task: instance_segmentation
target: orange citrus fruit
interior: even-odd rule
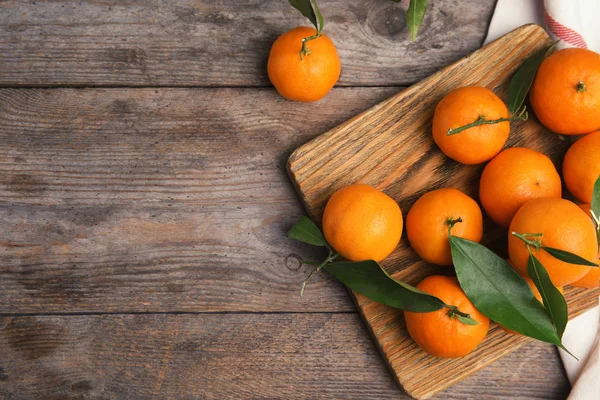
[[[377,189],[365,184],[353,184],[336,191],[329,200],[325,209],[322,221],[324,235],[328,243],[342,256],[348,260],[353,261],[373,260],[381,261],[393,251],[400,241],[403,224],[402,214],[399,206],[393,199]]]
[[[456,89],[451,92],[438,103],[435,110],[433,120],[433,137],[435,142],[447,156],[463,164],[479,164],[492,158],[499,153],[508,138],[510,130],[510,125],[508,121],[492,124],[486,124],[472,127],[453,135],[447,135],[449,129],[455,129],[474,122],[480,119],[493,120],[509,117],[509,112],[505,104],[490,90],[484,87],[469,86]]]
[[[340,75],[341,66],[335,45],[324,33],[318,38],[305,42],[310,54],[301,55],[302,40],[316,34],[316,29],[302,26],[293,29],[281,35],[273,44],[269,55],[267,68],[269,78],[281,96],[289,100],[305,102],[314,102],[324,97],[336,83]]]
[[[431,312],[417,313],[405,311],[404,315],[408,331],[412,339],[426,352],[436,357],[455,358],[465,356],[477,347],[483,340],[487,334],[489,326],[489,319],[475,308],[459,285],[458,280],[453,277],[435,275],[424,278],[416,287],[421,290],[437,297],[448,305],[457,307],[459,311],[468,315],[480,324],[474,325],[468,325],[461,322],[446,308]]]
[[[571,285],[576,287],[589,288],[598,287],[600,279],[600,268],[594,266],[589,272],[580,279],[572,283]],[[583,204],[579,206],[592,218],[591,209],[590,204]],[[595,262],[600,265],[600,251],[599,249],[598,258]]]
[[[534,283],[529,277],[523,277],[523,278],[527,283],[530,287],[536,299],[541,303],[543,303],[542,297]],[[521,334],[513,330],[507,328],[499,324],[500,328],[509,333],[520,335]],[[564,291],[562,287],[557,288],[561,294],[564,294]],[[509,264],[511,264],[512,263],[508,260]]]
[[[596,132],[587,135],[581,138],[571,145],[564,158],[563,165],[563,177],[567,188],[572,195],[580,201],[584,203],[591,203],[592,195],[595,182],[600,176],[600,132]]]
[[[431,263],[448,266],[452,264],[452,260],[448,234],[449,222],[460,218],[463,222],[456,223],[452,229],[452,235],[479,242],[482,236],[483,228],[482,214],[480,208],[474,200],[457,189],[449,188],[442,188],[425,193],[415,202],[409,211],[406,220],[407,236],[411,246],[420,257]]]
[[[497,224],[503,227],[508,227],[513,217],[521,206],[530,199],[542,197],[561,197],[561,182],[560,177],[552,161],[545,155],[539,152],[524,148],[516,147],[504,150],[491,160],[483,170],[480,181],[479,195],[483,208],[489,217]]]
[[[549,198],[540,198],[530,200],[521,207],[514,217],[510,225],[508,237],[508,252],[514,267],[522,276],[527,276],[527,269],[529,254],[525,242],[511,234],[512,231],[521,234],[543,234],[532,239],[541,239],[542,245],[570,252],[593,262],[597,260],[598,247],[595,230],[591,220],[577,205],[565,199]],[[532,252],[546,269],[554,285],[560,287],[575,282],[589,272],[591,267],[572,264],[561,261],[551,255],[542,249],[537,251],[532,248]]]
[[[531,105],[540,122],[552,131],[557,133],[569,135],[584,134],[600,129],[600,54],[587,49],[569,48],[558,51],[551,55],[542,62],[538,70],[530,91],[530,99]]]

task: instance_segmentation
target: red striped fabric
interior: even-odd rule
[[[581,35],[575,31],[563,25],[557,21],[545,11],[545,21],[548,28],[557,38],[563,40],[569,44],[574,47],[583,48],[588,48],[587,43]]]

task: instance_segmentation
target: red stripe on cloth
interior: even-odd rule
[[[549,30],[557,37],[575,47],[582,48],[588,48],[587,44],[583,37],[577,32],[563,25],[550,16],[546,10],[545,13],[545,21]]]

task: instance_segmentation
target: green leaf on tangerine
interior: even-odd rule
[[[573,253],[559,249],[553,248],[551,247],[544,246],[540,247],[547,252],[555,258],[567,263],[586,266],[598,267],[598,265],[588,260]]]
[[[482,313],[503,326],[527,336],[557,345],[562,346],[561,341],[553,324],[541,303],[536,300],[530,287],[504,260],[481,244],[451,235],[450,242],[452,257],[459,282],[467,296]]]
[[[512,78],[509,84],[508,95],[508,108],[511,114],[515,114],[521,107],[532,84],[538,69],[540,65],[547,55],[556,44],[554,43],[546,48],[540,50],[524,61]]]
[[[544,306],[557,331],[560,338],[565,330],[568,318],[567,304],[563,296],[557,288],[553,285],[545,268],[535,256],[531,254],[528,260],[528,274],[534,283],[542,298]]]

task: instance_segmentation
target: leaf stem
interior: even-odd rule
[[[580,80],[577,84],[576,86],[576,90],[579,92],[586,92],[587,88],[587,86],[584,82]]]
[[[459,217],[455,219],[448,218],[446,221],[447,226],[448,224],[448,234],[450,237],[452,227],[457,223],[462,223],[462,217]]]
[[[520,234],[516,232],[511,232],[512,235],[520,239],[525,243],[530,254],[531,254],[530,247],[534,247],[537,252],[542,246],[542,233],[528,233]],[[528,239],[528,237],[533,237],[538,238],[540,239]]]
[[[302,297],[306,286],[309,280],[313,275],[315,273],[320,271],[326,264],[335,260],[340,254],[329,248],[329,253],[326,259],[319,264],[312,262],[303,262],[304,264],[317,265],[317,267],[311,271],[307,277],[303,281],[301,286],[300,297]]]
[[[321,31],[318,31],[315,35],[307,37],[302,39],[302,46],[300,52],[300,57],[302,61],[306,55],[307,56],[311,54],[310,50],[307,46],[307,42],[318,38],[321,37],[322,33]]]
[[[457,128],[450,128],[447,132],[447,136],[451,136],[459,133],[470,128],[482,125],[491,124],[495,124],[503,122],[511,122],[516,120],[520,120],[525,121],[528,119],[528,113],[525,106],[523,109],[518,113],[508,118],[502,118],[494,120],[487,120],[484,116],[480,115],[478,119],[473,122]]]
[[[448,310],[447,315],[451,318],[455,318],[453,317],[459,316],[472,321],[474,323],[480,324],[479,323],[479,321],[477,321],[470,316],[470,314],[466,313],[460,311],[457,306],[449,305],[445,305],[445,306]]]

